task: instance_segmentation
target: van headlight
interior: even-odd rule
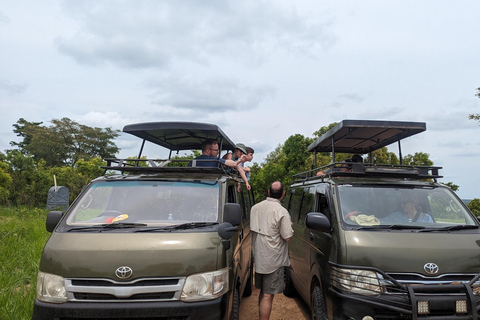
[[[226,293],[229,290],[228,267],[217,271],[195,274],[187,277],[182,291],[180,300],[189,302],[196,301],[216,299]]]
[[[37,279],[37,299],[40,301],[54,303],[63,303],[67,301],[66,291],[64,278],[59,276],[39,271]]]
[[[384,278],[379,274],[373,271],[357,269],[349,269],[336,267],[332,267],[331,282],[332,286],[344,291],[357,294],[374,296],[372,295],[378,295],[385,291],[383,287],[380,283],[380,280]]]

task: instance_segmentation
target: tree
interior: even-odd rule
[[[0,153],[0,165],[0,204],[7,204],[8,199],[10,192],[10,187],[12,183],[12,179],[9,173],[8,174],[9,168],[8,162],[7,164],[4,159],[1,158],[5,157]]]
[[[477,121],[480,121],[480,114],[476,113],[478,114],[471,114],[469,115],[469,119]],[[480,98],[480,88],[477,88],[477,93],[474,95]]]
[[[441,183],[444,185],[448,186],[451,190],[456,192],[457,191],[459,190],[459,186],[455,184],[452,182],[448,182],[446,183]]]
[[[432,166],[434,162],[429,159],[429,154],[427,153],[421,152],[417,152],[413,155],[409,154],[403,157],[403,164],[405,165],[420,166]]]
[[[113,141],[119,134],[119,130],[113,130],[109,128],[104,129],[82,125],[68,118],[56,119],[51,120],[53,126],[41,126],[42,122],[29,122],[21,117],[14,126],[14,131],[18,136],[24,139],[19,142],[11,142],[11,146],[16,146],[22,154],[29,155],[37,162],[42,158],[48,167],[67,165],[73,168],[80,159],[88,160],[96,157],[107,158],[114,157],[119,150]]]
[[[391,152],[388,151],[387,147],[383,147],[381,148],[376,150],[372,152],[373,162],[373,163],[378,164],[386,164],[397,165],[399,164],[399,160],[395,153]],[[366,162],[370,162],[370,160],[367,156]]]
[[[476,217],[480,216],[480,201],[478,198],[474,198],[473,200],[469,202],[467,206]]]

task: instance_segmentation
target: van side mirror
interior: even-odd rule
[[[218,227],[218,233],[221,238],[225,240],[229,240],[238,230],[238,227],[234,227],[233,225],[228,222],[222,222]]]
[[[63,212],[61,211],[51,211],[47,214],[46,223],[46,230],[51,233],[55,228],[61,219],[63,215]]]
[[[306,227],[312,229],[323,232],[330,232],[331,226],[330,222],[326,216],[324,214],[316,212],[311,212],[307,214],[306,219]]]
[[[241,208],[239,204],[235,203],[226,203],[224,207],[224,217],[223,222],[227,222],[234,226],[239,226],[241,223],[241,216],[242,218]]]

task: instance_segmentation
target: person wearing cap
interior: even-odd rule
[[[236,161],[242,158],[242,155],[246,155],[247,153],[246,149],[247,147],[242,143],[237,143],[234,147],[234,149],[232,153],[228,153],[222,157],[224,159]]]
[[[235,160],[229,159],[219,159],[218,156],[220,151],[217,141],[213,140],[205,140],[202,144],[202,154],[193,160],[188,163],[188,167],[196,166],[197,167],[218,167],[218,162],[229,167],[235,167],[246,184],[247,189],[250,191],[251,187],[249,184],[242,165],[246,160],[245,156]]]

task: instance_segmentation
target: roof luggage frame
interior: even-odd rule
[[[122,131],[143,139],[137,159],[124,159],[110,158],[104,159],[108,164],[100,168],[105,169],[105,173],[109,170],[133,173],[177,173],[181,172],[198,173],[207,173],[226,174],[237,177],[228,170],[224,169],[220,160],[220,152],[217,160],[174,159],[172,159],[172,152],[178,152],[184,150],[201,150],[202,144],[207,139],[217,141],[220,151],[227,150],[233,150],[235,145],[232,141],[217,125],[204,123],[190,122],[149,122],[126,125]],[[170,150],[168,159],[141,159],[146,140],[147,141]],[[218,162],[218,167],[213,167],[196,166],[198,161],[205,162]],[[186,164],[191,163],[191,166],[186,166]]]
[[[314,169],[293,176],[294,179],[309,179],[318,178],[317,173],[324,170],[326,174],[322,176],[354,176],[387,177],[421,179],[432,179],[441,178],[438,172],[443,167],[431,166],[411,166],[403,165],[402,161],[401,140],[426,130],[426,123],[420,122],[384,121],[366,120],[343,120],[320,137],[308,146],[308,151],[314,152]],[[394,143],[398,143],[400,164],[396,165],[366,163],[344,162],[336,162],[336,152],[356,154],[369,154],[369,158],[373,162],[372,152]],[[331,152],[332,158],[332,163],[321,167],[316,166],[318,152]],[[340,169],[347,164],[351,170],[346,172]]]

